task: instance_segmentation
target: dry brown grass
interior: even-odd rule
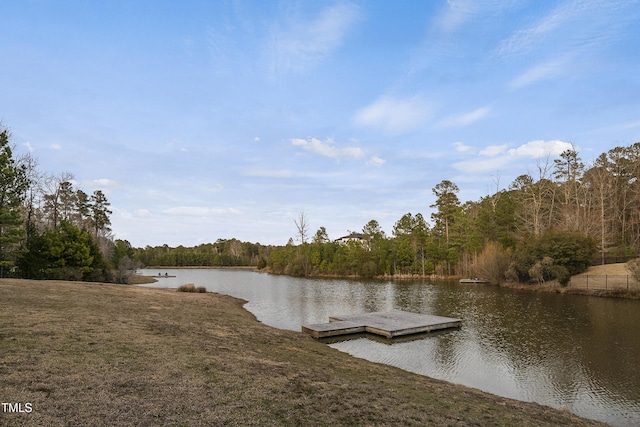
[[[200,426],[223,425],[360,425],[517,426],[600,425],[595,422],[578,418],[568,412],[498,397],[467,388],[351,357],[299,333],[266,327],[241,307],[244,301],[212,293],[199,294],[117,285],[1,279],[0,285],[0,398],[4,402],[32,402],[34,412],[19,414],[0,413],[0,426],[55,426],[72,425],[95,426],[135,425],[140,426],[177,425]]]
[[[134,274],[131,274],[128,279],[127,284],[134,285],[153,283],[157,282],[157,279],[153,278],[153,277]]]
[[[184,284],[179,286],[177,289],[180,292],[201,293],[206,293],[207,291],[205,287],[196,287],[194,284],[190,283],[188,284]]]

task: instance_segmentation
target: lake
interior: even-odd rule
[[[278,328],[300,331],[302,324],[328,322],[329,316],[396,309],[463,319],[462,328],[412,341],[388,343],[364,337],[327,344],[332,347],[357,357],[394,366],[422,375],[464,385],[505,397],[566,409],[578,415],[620,426],[638,426],[640,420],[640,301],[521,291],[491,286],[442,281],[379,281],[296,278],[242,270],[202,269],[139,270],[144,275],[170,274],[177,277],[162,278],[156,283],[142,286],[174,288],[186,283],[204,286],[210,291],[234,296],[248,301],[245,307],[263,323]]]

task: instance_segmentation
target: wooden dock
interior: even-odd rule
[[[485,284],[489,283],[489,282],[483,279],[475,278],[470,278],[466,279],[461,279],[460,278],[459,283],[464,284]]]
[[[443,329],[460,327],[462,320],[454,318],[414,313],[395,310],[388,312],[376,312],[352,315],[333,316],[329,318],[330,323],[303,325],[301,330],[316,338],[332,337],[366,332],[390,338],[414,334],[425,333]]]

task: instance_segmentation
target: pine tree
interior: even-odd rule
[[[9,132],[3,128],[0,132],[0,277],[4,276],[6,270],[11,268],[15,265],[16,251],[25,233],[24,223],[21,213],[22,202],[24,201],[29,184],[25,166],[16,163],[9,142]]]

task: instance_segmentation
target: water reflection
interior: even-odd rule
[[[299,331],[302,324],[328,322],[328,316],[397,309],[464,319],[462,328],[416,341],[400,342],[390,345],[363,337],[334,343],[329,345],[358,357],[399,367],[412,372],[469,386],[500,395],[566,409],[583,416],[622,426],[640,425],[640,367],[635,358],[640,352],[640,336],[635,332],[640,319],[639,302],[566,295],[523,292],[487,286],[465,285],[449,282],[391,282],[300,279],[241,271],[215,270],[166,270],[177,278],[162,278],[154,286],[176,287],[187,282],[247,300],[246,308],[262,322],[275,327]],[[147,274],[158,274],[152,270]]]

